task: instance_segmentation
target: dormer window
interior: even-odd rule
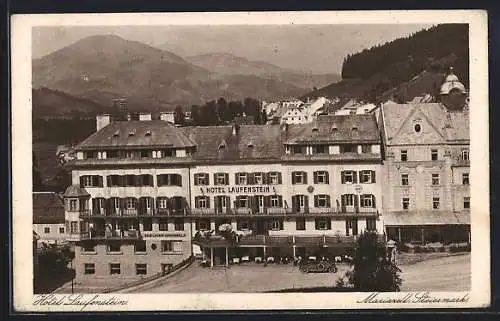
[[[131,132],[130,130],[128,136],[130,137],[135,135],[135,130],[131,130]]]
[[[335,134],[336,133],[338,132],[338,128],[335,126],[334,125],[331,129],[331,132]]]
[[[247,145],[248,148],[253,148],[254,146],[253,141],[249,141]]]
[[[312,128],[312,132],[318,132],[318,128],[316,126]]]
[[[148,130],[147,132],[146,130],[145,136],[151,136],[152,134],[150,130]]]
[[[225,149],[225,144],[221,144],[223,143],[219,144],[218,149],[220,151]]]
[[[352,127],[352,133],[357,133],[358,132],[358,128],[356,127]]]
[[[118,137],[119,135],[119,130],[118,130],[113,133],[113,137]]]

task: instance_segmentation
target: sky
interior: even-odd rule
[[[32,56],[36,59],[75,42],[88,36],[97,35],[113,34],[129,40],[139,41],[152,46],[171,51],[183,57],[212,52],[224,52],[254,60],[264,61],[282,67],[314,73],[340,73],[343,59],[348,54],[357,52],[375,45],[384,43],[402,37],[431,26],[418,24],[406,25],[401,24],[371,25],[335,25],[253,25],[223,26],[219,25],[193,26],[146,26],[64,27],[34,27],[32,35]]]

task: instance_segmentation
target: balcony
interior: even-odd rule
[[[87,232],[81,232],[81,239],[83,240],[94,239],[92,240],[105,239],[127,239],[134,240],[142,238],[138,230],[114,230],[110,231],[100,230],[95,230]]]
[[[470,167],[470,160],[468,159],[455,158],[452,162],[452,166],[457,167]]]
[[[130,217],[131,216],[138,216],[138,210],[136,209],[123,209],[122,212],[122,216]]]

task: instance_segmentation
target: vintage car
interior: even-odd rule
[[[335,264],[335,262],[331,262],[327,260],[305,260],[299,263],[299,270],[305,273],[322,273],[324,272],[335,273],[337,272],[337,268]]]

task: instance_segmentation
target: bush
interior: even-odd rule
[[[438,250],[440,252],[445,252],[445,247],[443,246],[441,247],[439,247]]]
[[[414,247],[414,252],[417,253],[421,253],[422,251],[422,247],[418,245]]]

